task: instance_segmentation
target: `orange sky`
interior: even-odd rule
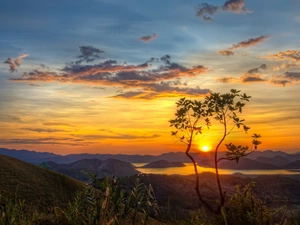
[[[0,28],[3,33],[0,42],[1,49],[0,82],[0,147],[54,152],[60,154],[80,153],[84,152],[95,153],[157,154],[173,151],[182,151],[186,148],[172,137],[168,121],[174,117],[176,107],[175,102],[181,97],[200,100],[211,92],[227,92],[232,88],[240,90],[252,96],[242,115],[250,129],[248,136],[242,132],[233,133],[224,143],[251,144],[251,135],[259,132],[262,136],[260,151],[269,149],[295,152],[300,150],[299,138],[300,134],[300,85],[300,34],[298,30],[300,23],[299,14],[292,2],[274,1],[270,4],[258,0],[250,1],[232,0],[230,4],[223,0],[214,1],[217,10],[209,14],[210,4],[202,5],[203,1],[153,1],[149,3],[142,1],[135,1],[130,6],[121,1],[92,1],[88,3],[75,0],[71,9],[68,4],[37,3],[36,1],[28,0],[26,4],[20,1],[17,8],[7,1],[1,8],[4,12]],[[194,151],[205,145],[213,148],[222,135],[218,125],[214,123],[212,128],[204,133],[201,143],[195,143]],[[18,8],[23,10],[20,15]]]

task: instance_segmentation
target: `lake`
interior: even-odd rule
[[[150,173],[155,174],[162,174],[171,175],[175,174],[182,175],[187,175],[194,174],[194,168],[192,163],[185,163],[186,166],[184,167],[161,168],[137,168],[137,170],[143,173],[150,174]],[[273,175],[280,174],[291,175],[300,174],[300,170],[296,171],[282,170],[237,170],[223,169],[219,169],[219,174],[231,174],[239,172],[245,174],[255,174],[260,175],[264,174]],[[210,168],[202,167],[198,166],[198,171],[199,173],[206,172],[215,172],[215,168]],[[135,167],[140,167],[147,164],[145,163],[132,163]]]

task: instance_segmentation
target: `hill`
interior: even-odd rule
[[[31,204],[41,210],[45,210],[49,207],[57,206],[62,207],[66,206],[66,204],[74,198],[76,192],[83,188],[83,183],[76,180],[50,170],[39,167],[12,157],[0,155],[0,185],[1,195],[14,199],[15,197],[19,199],[24,199],[26,204]]]
[[[139,173],[131,163],[126,162],[115,159],[108,159],[103,161],[98,159],[84,159],[68,164],[59,164],[52,161],[48,161],[47,164],[51,166],[51,169],[79,180],[86,181],[90,179],[88,172],[95,174],[98,178],[102,178],[106,176],[112,176],[121,177],[134,175]]]
[[[170,162],[166,160],[157,160],[159,161],[155,161],[147,164],[141,167],[142,168],[161,168],[178,167],[185,167],[185,165],[183,163],[179,162]]]

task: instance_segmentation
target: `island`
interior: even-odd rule
[[[159,160],[157,161],[151,162],[141,167],[142,168],[161,168],[178,167],[186,167],[184,166],[186,165],[181,162],[170,162],[166,160]]]

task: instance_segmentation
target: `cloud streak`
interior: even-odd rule
[[[146,43],[151,41],[155,39],[156,37],[157,39],[157,35],[158,34],[154,33],[151,35],[143,36],[138,39],[141,41],[146,42]]]
[[[242,41],[236,44],[232,44],[234,45],[228,49],[231,50],[239,48],[244,48],[258,44],[264,41],[270,37],[268,36],[262,35],[260,36],[255,38],[251,38],[245,41]]]

